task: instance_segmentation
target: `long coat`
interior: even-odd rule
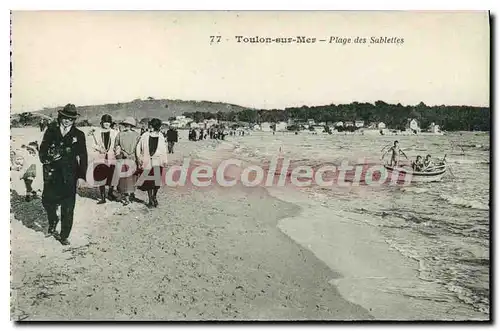
[[[157,148],[155,152],[151,157],[149,154],[149,141],[150,133],[146,131],[140,138],[136,148],[136,154],[139,164],[142,165],[143,169],[148,169],[155,166],[166,167],[168,162],[168,154],[164,136],[160,133],[158,133],[158,144]]]
[[[65,136],[62,136],[58,123],[50,123],[44,134],[40,147],[39,158],[43,165],[43,172],[44,186],[42,199],[48,202],[57,202],[61,200],[75,196],[77,183],[78,178],[86,178],[88,159],[85,136],[83,132],[73,126]]]
[[[96,158],[100,160],[107,160],[108,164],[116,164],[115,151],[115,141],[118,134],[118,131],[110,129],[110,139],[109,146],[110,147],[106,148],[102,137],[102,132],[103,131],[99,130],[93,133],[94,137],[93,149],[97,154]]]

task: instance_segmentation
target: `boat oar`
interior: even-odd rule
[[[450,174],[451,174],[453,178],[457,178],[454,174],[451,169],[451,167],[448,167],[449,171],[450,169]]]
[[[388,147],[392,144],[387,144],[389,145],[384,146],[382,150],[380,151],[382,152]]]
[[[449,168],[450,174],[451,174],[453,178],[457,178],[452,171],[451,166],[447,166],[448,170]],[[445,156],[443,158],[443,162],[446,163],[446,158],[447,154],[445,154]]]
[[[448,154],[445,154],[443,158],[443,167],[446,166],[446,156],[448,156]],[[456,178],[455,174],[454,174],[452,170],[451,172],[451,167],[449,166],[445,167],[448,168],[450,170],[450,174],[454,177],[452,178]]]

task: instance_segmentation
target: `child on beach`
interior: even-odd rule
[[[39,197],[42,185],[40,180],[41,176],[38,176],[39,181],[36,181],[37,177],[37,168],[40,169],[40,165],[38,165],[38,144],[35,141],[27,146],[25,145],[11,153],[11,163],[12,161],[11,169],[14,173],[11,173],[11,180],[13,180],[13,187],[15,191],[22,191],[22,189],[18,186],[21,181],[24,183],[25,199],[28,202]]]

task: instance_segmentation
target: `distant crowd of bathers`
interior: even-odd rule
[[[211,127],[209,128],[192,128],[189,130],[188,139],[191,141],[198,141],[207,139],[224,140],[227,135],[232,136],[245,136],[245,130],[235,130],[237,129],[226,130],[225,128],[217,127]]]

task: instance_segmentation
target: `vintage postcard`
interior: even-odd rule
[[[490,17],[488,12],[398,11],[282,11],[12,11],[11,16],[11,102],[10,129],[11,320],[20,321],[490,321],[490,129]]]

